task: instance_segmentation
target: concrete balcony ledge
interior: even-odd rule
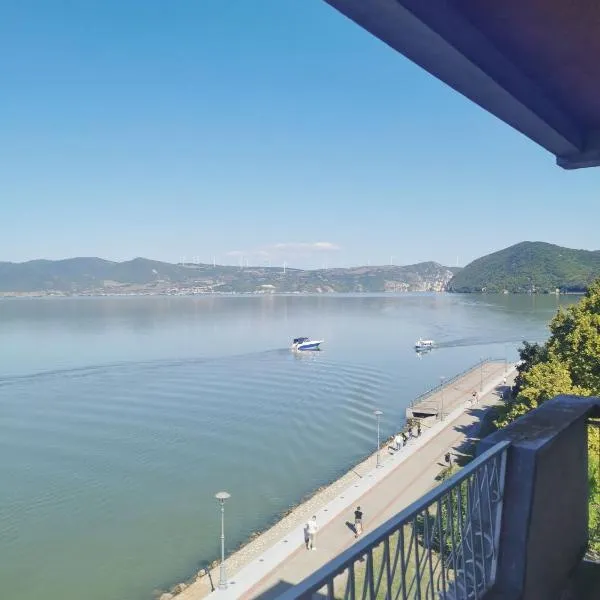
[[[479,455],[499,442],[508,441],[510,445],[508,452],[497,576],[494,591],[485,598],[508,600],[560,600],[573,574],[580,565],[588,544],[588,491],[587,418],[600,416],[600,398],[583,397],[562,395],[549,401],[505,428],[482,440],[478,448]]]

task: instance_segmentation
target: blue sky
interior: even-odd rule
[[[264,263],[311,267],[385,263],[407,264],[427,260],[462,265],[479,256],[523,240],[542,240],[572,247],[597,249],[599,169],[566,172],[554,165],[554,157],[439,82],[319,0],[4,0],[0,8],[0,260],[97,256],[118,260],[141,256],[170,261],[187,260]]]

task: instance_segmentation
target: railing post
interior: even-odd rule
[[[586,422],[588,416],[600,410],[600,398],[584,398],[573,396],[559,396],[542,404],[536,409],[480,442],[479,451],[484,451],[500,442],[509,442],[511,446],[507,457],[497,465],[500,470],[497,487],[503,500],[495,519],[501,524],[494,527],[494,538],[500,540],[497,563],[493,564],[497,591],[503,599],[526,598],[545,599],[554,597],[566,584],[572,572],[580,562],[588,543],[588,488]]]

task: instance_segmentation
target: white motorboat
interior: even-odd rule
[[[434,347],[435,343],[433,340],[424,340],[420,338],[419,339],[415,344],[415,350],[419,352],[420,351],[425,351],[430,350]]]
[[[320,350],[320,346],[323,342],[323,340],[318,341],[314,340],[310,340],[310,338],[304,337],[300,337],[298,338],[294,338],[292,345],[292,350],[304,351],[311,350]]]

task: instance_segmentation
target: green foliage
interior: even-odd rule
[[[600,394],[600,279],[592,285],[584,298],[578,303],[558,313],[551,323],[550,328],[552,334],[547,348],[568,366],[574,383],[580,390],[583,395]]]
[[[510,292],[554,292],[557,288],[564,292],[584,292],[596,276],[600,276],[600,251],[575,250],[541,242],[523,242],[477,259],[468,265],[453,277],[448,286],[451,292],[478,292],[485,291],[496,294],[506,289]]]
[[[533,366],[547,359],[547,350],[545,346],[537,343],[532,343],[524,341],[522,346],[519,350],[520,361],[517,367],[517,375],[512,391],[514,396],[518,395],[523,386],[523,375],[529,371]]]
[[[495,421],[496,427],[503,427],[535,408],[541,403],[560,394],[575,393],[568,368],[553,357],[546,362],[541,362],[532,366],[529,371],[522,373],[522,388],[514,401],[507,403]]]
[[[560,394],[600,395],[600,280],[592,284],[580,302],[565,309],[561,308],[551,322],[550,327],[551,335],[547,343],[542,346],[525,342],[520,350],[520,355],[522,362],[519,366],[516,389],[516,399],[508,404],[496,422],[497,426],[504,426],[550,398]]]
[[[504,406],[495,422],[499,428],[508,424],[551,398],[561,394],[600,395],[600,280],[591,284],[586,294],[580,302],[565,309],[560,309],[550,324],[551,336],[544,346],[525,343],[519,352],[523,363],[519,366],[518,385],[518,394],[515,400]],[[588,430],[588,440],[590,507],[589,514],[590,552],[600,558],[600,427],[590,426]]]
[[[590,496],[589,503],[589,535],[590,539],[589,550],[596,560],[600,559],[600,423],[588,426],[588,472],[589,492]]]

